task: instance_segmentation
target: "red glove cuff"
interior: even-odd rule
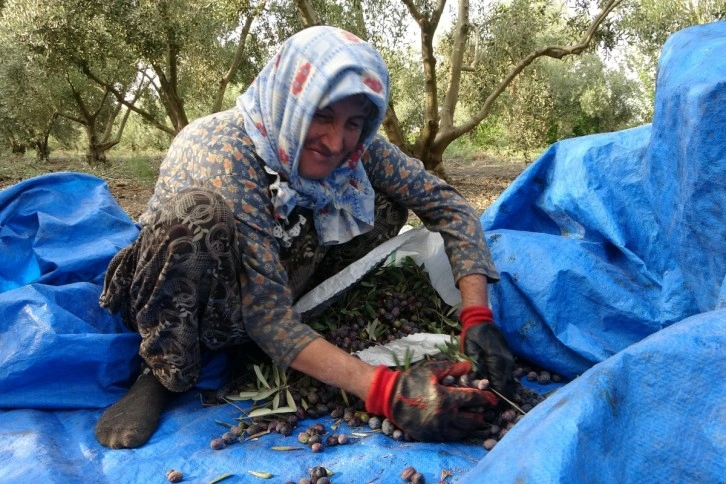
[[[463,309],[460,314],[459,318],[462,324],[462,330],[460,334],[460,348],[463,353],[465,347],[464,345],[466,333],[470,327],[484,323],[493,323],[493,314],[490,308],[482,305],[470,306]]]
[[[392,419],[391,411],[392,403],[392,395],[395,387],[396,381],[400,374],[400,371],[393,371],[383,365],[381,365],[376,368],[368,393],[365,403],[367,413],[382,415],[389,419]]]

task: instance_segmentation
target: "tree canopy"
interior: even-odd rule
[[[82,133],[90,161],[103,161],[107,151],[123,140],[125,126],[152,128],[167,134],[167,142],[193,118],[230,107],[287,36],[312,24],[330,24],[349,30],[374,44],[388,62],[392,79],[392,96],[383,129],[390,140],[444,177],[443,153],[458,139],[530,152],[559,139],[631,126],[648,120],[657,53],[668,35],[683,27],[723,18],[726,0],[676,0],[670,3],[653,0],[452,0],[291,0],[222,0],[210,3],[187,0],[52,0],[5,0],[0,6],[0,43],[5,55],[0,71],[0,122],[4,144],[19,152],[30,147],[47,156],[49,138],[68,144]]]

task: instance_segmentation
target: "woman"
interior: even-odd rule
[[[434,363],[403,372],[373,367],[336,348],[299,320],[292,303],[315,283],[361,257],[365,252],[398,233],[411,208],[430,229],[441,233],[462,298],[462,348],[474,358],[479,373],[489,378],[496,389],[506,390],[513,360],[505,341],[493,323],[487,304],[487,280],[498,280],[476,213],[452,187],[426,172],[419,161],[409,158],[377,134],[388,103],[388,72],[377,50],[352,34],[332,27],[313,27],[291,36],[238,101],[236,108],[196,120],[176,136],[161,167],[154,195],[140,221],[143,227],[137,240],[118,254],[110,264],[100,304],[121,313],[125,323],[142,335],[140,350],[145,369],[127,394],[103,414],[95,430],[100,443],[116,449],[142,446],[153,433],[171,392],[187,391],[198,380],[202,351],[231,347],[252,339],[279,366],[290,367],[363,398],[369,412],[384,415],[417,439],[461,438],[477,427],[482,415],[467,409],[497,403],[493,393],[441,387],[436,381],[447,374],[460,375],[470,370],[470,364]]]

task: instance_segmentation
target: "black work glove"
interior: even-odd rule
[[[497,406],[498,400],[491,392],[468,388],[443,386],[440,381],[446,376],[450,375],[457,378],[470,372],[472,368],[470,362],[454,363],[447,361],[430,361],[404,371],[393,371],[384,366],[377,368],[366,399],[366,409],[369,413],[383,415],[416,440],[423,441],[441,441],[460,440],[482,427],[484,420],[483,409]]]
[[[514,359],[506,341],[500,331],[493,323],[493,316],[491,310],[484,306],[469,306],[461,311],[460,318],[462,325],[462,331],[460,337],[460,350],[473,359],[475,363],[477,377],[489,380],[491,387],[510,399],[514,392],[514,382],[513,377]]]

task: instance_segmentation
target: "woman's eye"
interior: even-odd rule
[[[318,112],[316,112],[313,116],[314,120],[320,123],[328,123],[332,121],[332,117],[331,116],[324,113]]]

